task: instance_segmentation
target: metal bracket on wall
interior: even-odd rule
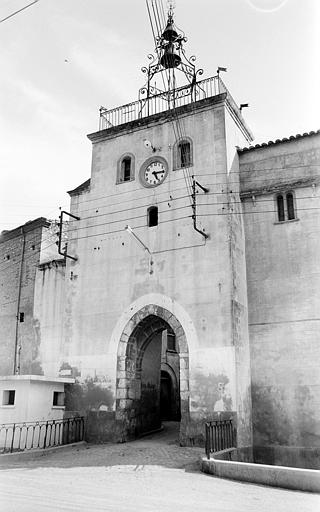
[[[205,240],[209,238],[209,235],[202,230],[197,227],[196,206],[196,187],[199,187],[204,193],[208,193],[209,189],[208,188],[203,186],[199,183],[196,181],[194,176],[192,176],[192,204],[193,216],[192,214],[193,224],[194,230],[201,234],[205,239]]]
[[[63,220],[63,216],[64,214],[69,216],[76,220],[80,220],[80,217],[74,215],[70,213],[65,211],[61,211],[59,218],[60,222],[59,223],[59,234],[58,249],[58,253],[66,258],[73,259],[71,260],[77,261],[77,258],[67,254],[67,247],[66,245],[63,251],[62,250],[62,236]]]

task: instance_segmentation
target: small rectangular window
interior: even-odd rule
[[[15,390],[4,390],[3,392],[3,396],[2,405],[14,405],[15,401]]]
[[[54,391],[53,394],[53,406],[64,406],[64,399],[65,395],[64,392],[60,392]]]
[[[176,351],[176,348],[175,337],[174,333],[167,332],[167,350],[172,351]]]
[[[157,226],[158,224],[158,207],[154,206],[149,208],[148,209],[148,226],[150,227]]]
[[[20,312],[19,315],[19,320],[20,322],[24,322],[24,312]]]

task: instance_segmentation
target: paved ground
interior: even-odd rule
[[[0,458],[0,512],[88,511],[105,512],[129,512],[133,511],[146,512],[193,512],[197,511],[236,512],[314,512],[320,511],[320,497],[312,494],[277,489],[220,479],[200,473],[198,467],[199,456],[203,454],[203,450],[196,448],[180,448],[176,442],[176,432],[173,425],[167,424],[164,432],[131,443],[112,445],[96,445],[71,447],[49,453],[41,458],[30,455],[32,454]]]

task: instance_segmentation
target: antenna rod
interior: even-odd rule
[[[148,247],[144,244],[138,236],[137,236],[129,225],[128,224],[125,228],[125,230],[126,230],[137,240],[150,255],[151,256],[152,254]]]

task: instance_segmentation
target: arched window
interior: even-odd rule
[[[278,221],[284,221],[285,219],[284,203],[284,199],[282,194],[281,194],[277,196],[277,201],[278,217]]]
[[[289,220],[291,220],[295,218],[294,204],[294,200],[292,192],[290,192],[286,194],[287,209],[288,219]]]
[[[191,150],[190,143],[185,141],[178,144],[178,158],[180,163],[180,167],[189,167],[191,163]]]
[[[277,218],[278,222],[283,222],[288,220],[292,220],[296,219],[295,205],[294,200],[294,196],[293,192],[289,192],[285,193],[281,193],[276,196],[277,212]]]
[[[177,142],[175,146],[174,157],[174,169],[178,169],[185,168],[189,167],[193,165],[193,153],[192,142],[190,138],[185,138]]]
[[[131,178],[131,158],[129,157],[127,157],[122,160],[121,167],[122,181],[129,181]]]
[[[126,154],[118,161],[117,178],[117,184],[130,181],[134,179],[134,156],[130,154]]]
[[[147,213],[148,211],[148,227],[158,226],[158,207],[156,206],[151,206],[153,207],[149,207]]]

